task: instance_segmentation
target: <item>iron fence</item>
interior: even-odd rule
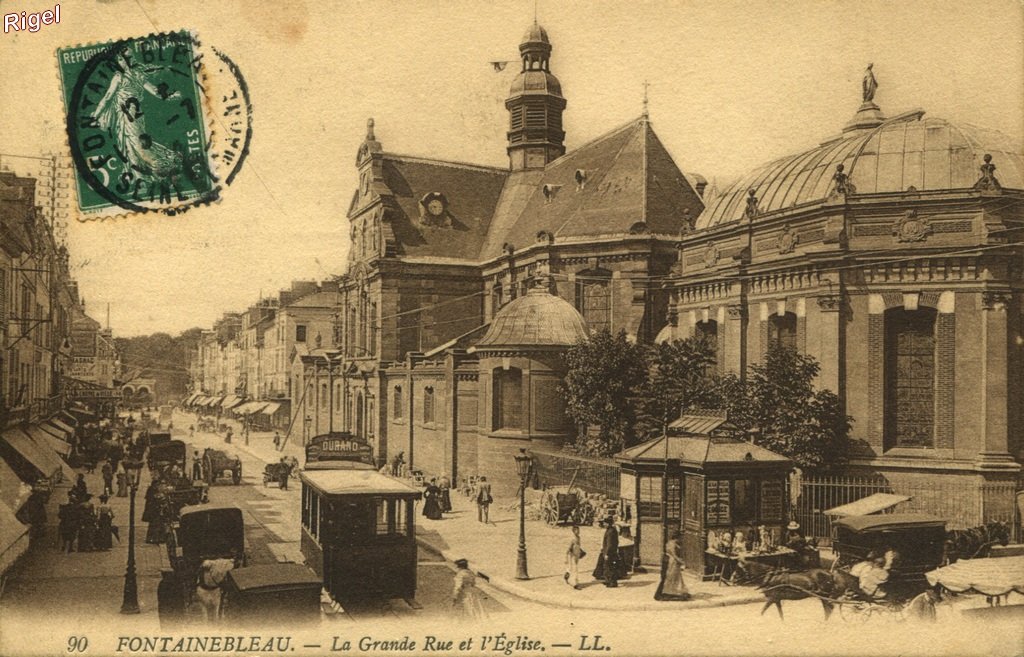
[[[613,460],[587,457],[563,452],[551,452],[531,450],[534,461],[534,466],[540,484],[549,487],[573,485],[589,493],[600,493],[617,500],[620,490],[620,477],[619,466]]]
[[[947,521],[947,529],[963,529],[991,522],[1003,522],[1011,526],[1011,538],[1015,541],[1022,540],[1021,513],[1017,496],[1024,496],[1024,480],[1001,482],[948,482],[939,477],[934,481],[916,481],[906,482],[892,481],[880,477],[822,476],[804,475],[791,481],[791,514],[800,524],[806,535],[827,539],[831,536],[831,517],[824,514],[826,510],[861,499],[875,493],[891,493],[911,497],[894,508],[898,512],[917,512],[935,515]]]

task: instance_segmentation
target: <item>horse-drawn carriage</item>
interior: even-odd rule
[[[758,583],[766,598],[762,613],[774,603],[782,617],[781,600],[814,597],[820,599],[827,618],[837,606],[843,619],[864,620],[878,614],[894,616],[901,619],[910,614],[934,617],[934,605],[937,600],[924,574],[942,564],[946,537],[944,520],[930,515],[905,513],[895,514],[848,516],[833,521],[833,549],[836,558],[830,571],[814,568],[799,570],[770,567],[740,560],[738,567],[746,580]]]
[[[293,457],[290,459],[266,464],[264,468],[263,477],[263,484],[265,488],[271,482],[275,482],[280,485],[281,481],[286,478],[291,477],[298,467],[298,461]]]
[[[242,464],[240,458],[236,455],[229,455],[224,451],[206,447],[202,456],[204,473],[208,484],[213,485],[219,477],[229,473],[233,484],[237,485],[241,482],[242,474]]]

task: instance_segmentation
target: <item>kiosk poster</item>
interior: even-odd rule
[[[669,656],[674,655],[1024,655],[1024,198],[1024,6],[1015,0],[933,1],[469,0],[0,0],[0,656],[317,655]]]

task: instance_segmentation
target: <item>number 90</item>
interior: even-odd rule
[[[88,638],[85,636],[70,636],[68,638],[67,653],[83,653],[87,650],[88,644]]]

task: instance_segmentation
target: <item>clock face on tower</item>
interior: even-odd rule
[[[444,204],[440,199],[436,199],[436,198],[429,201],[427,205],[427,209],[430,214],[436,217],[441,216],[444,211]]]

